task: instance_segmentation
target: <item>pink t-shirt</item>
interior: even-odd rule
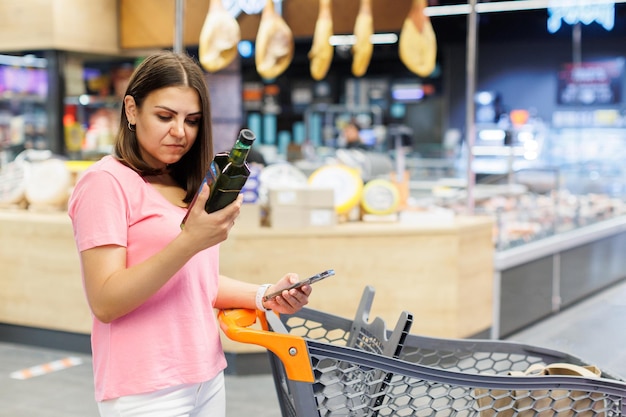
[[[144,393],[186,383],[197,383],[211,379],[227,366],[220,342],[218,327],[213,308],[217,292],[219,264],[219,247],[215,246],[197,254],[156,293],[137,309],[108,324],[93,319],[92,345],[96,400],[100,401],[133,394]],[[187,210],[173,205],[139,175],[110,156],[106,156],[87,170],[78,182],[70,199],[68,211],[73,223],[75,239],[79,252],[105,244],[127,247],[127,266],[138,264],[160,251],[180,233],[180,223]]]

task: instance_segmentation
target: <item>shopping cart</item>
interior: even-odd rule
[[[231,340],[260,345],[268,349],[282,417],[470,416],[485,417],[541,416],[595,416],[606,417],[626,415],[626,381],[603,370],[598,377],[564,376],[512,376],[511,373],[522,372],[533,366],[564,363],[582,366],[590,365],[581,359],[563,352],[532,346],[503,341],[431,338],[410,334],[411,314],[403,311],[394,329],[389,331],[379,317],[368,323],[374,293],[373,287],[365,287],[354,321],[305,307],[294,315],[279,315],[248,310],[224,310],[219,312],[220,325]]]

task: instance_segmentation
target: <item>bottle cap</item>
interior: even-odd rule
[[[250,130],[248,129],[242,129],[239,134],[239,136],[238,141],[239,141],[245,145],[252,145],[256,138],[255,134]]]

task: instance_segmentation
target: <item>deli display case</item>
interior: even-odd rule
[[[523,165],[509,164],[508,168],[488,175],[477,173],[472,192],[474,214],[492,216],[494,220],[493,240],[495,249],[494,264],[494,296],[492,338],[505,337],[536,321],[555,313],[625,278],[626,262],[621,249],[626,242],[626,179],[623,162],[626,151],[626,130],[619,126],[606,127],[592,126],[587,127],[553,127],[546,129],[540,152],[532,163],[527,160]],[[408,165],[411,171],[411,193],[417,204],[445,207],[459,214],[467,211],[466,165],[461,159],[434,162],[412,158]],[[425,167],[446,166],[455,176],[443,178],[436,175],[424,178]],[[507,149],[500,149],[501,159],[508,160]],[[507,166],[506,162],[498,161],[501,167]]]

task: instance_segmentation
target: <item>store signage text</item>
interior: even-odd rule
[[[548,20],[547,25],[549,33],[556,33],[561,27],[562,21],[570,25],[581,23],[588,25],[595,21],[609,31],[613,29],[615,24],[615,6],[614,2],[594,2],[587,0],[551,0],[548,7]]]
[[[617,104],[621,102],[621,82],[625,62],[623,58],[598,62],[586,62],[575,64],[572,63],[564,64],[562,69],[559,73],[558,92],[558,103],[564,105],[596,105]]]

